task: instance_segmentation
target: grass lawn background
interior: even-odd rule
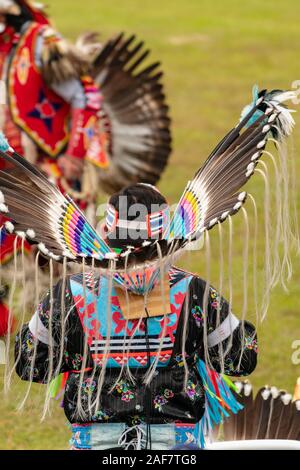
[[[207,0],[146,0],[142,2],[137,0],[48,0],[49,10],[59,31],[72,40],[82,31],[91,30],[100,31],[104,40],[121,30],[135,33],[146,41],[148,47],[152,48],[152,58],[162,60],[165,76],[165,82],[173,123],[174,149],[170,164],[161,181],[160,188],[168,197],[171,203],[176,202],[186,182],[205,159],[213,147],[236,122],[244,105],[251,101],[251,86],[256,83],[262,88],[289,88],[294,80],[300,79],[300,4],[297,0],[273,1]],[[300,372],[300,366],[293,365],[291,359],[293,341],[300,338],[300,308],[299,295],[300,265],[299,258],[294,260],[294,272],[288,295],[278,286],[273,292],[267,319],[259,328],[259,364],[251,379],[256,387],[269,383],[292,390],[297,376]],[[67,447],[69,432],[63,412],[56,403],[52,414],[44,423],[40,423],[42,397],[42,386],[33,386],[31,396],[23,413],[16,413],[15,407],[18,396],[23,394],[27,385],[15,379],[13,389],[8,398],[0,400],[0,449],[62,449]],[[240,214],[234,220],[235,241],[234,250],[234,310],[238,316],[242,308],[243,299],[242,286],[243,219]],[[188,254],[183,265],[205,277],[204,252]],[[211,235],[212,251],[211,281],[216,284],[218,280],[218,239],[216,233]],[[296,167],[296,176],[300,175],[300,119],[296,117],[298,123],[294,132]],[[263,197],[263,184],[257,176],[247,187],[261,201]],[[253,318],[252,292],[250,288],[249,295],[248,317]],[[263,265],[262,243],[260,238],[258,255],[260,272]],[[254,227],[249,203],[250,227]],[[249,283],[253,277],[249,268]]]

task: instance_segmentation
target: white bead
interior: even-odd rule
[[[278,391],[277,387],[272,386],[271,388],[271,392],[272,396],[274,399],[278,397],[279,395],[279,389]]]
[[[244,395],[247,396],[245,397],[250,396],[252,389],[252,385],[250,383],[246,383],[244,386]]]
[[[265,146],[266,141],[264,140],[260,141],[257,145],[258,150],[259,149]]]
[[[267,124],[263,127],[262,131],[263,133],[267,133],[270,129],[270,125],[268,124]]]
[[[251,161],[254,161],[258,159],[260,155],[260,154],[261,153],[257,152],[251,157]]]
[[[64,256],[70,259],[74,259],[72,260],[76,259],[76,255],[75,257],[69,250],[65,250],[63,253],[63,257]]]
[[[34,239],[36,235],[33,229],[29,229],[26,231],[26,235],[29,237],[27,238]]]
[[[109,252],[105,254],[104,257],[106,259],[116,259],[118,256],[118,254],[114,252]]]
[[[26,235],[24,231],[16,231],[15,234],[19,237],[24,240],[26,239]]]
[[[244,191],[240,193],[238,197],[238,200],[243,202],[245,198],[247,193]]]
[[[119,256],[124,257],[125,257],[131,254],[132,252],[132,250],[128,250],[124,252]]]
[[[38,248],[43,254],[48,255],[49,253],[49,251],[43,243],[39,243],[38,246]]]
[[[0,203],[0,212],[4,213],[8,213],[8,208],[6,204],[2,203]]]
[[[265,389],[262,393],[262,395],[261,393],[263,399],[266,400],[268,399],[271,393],[272,392],[268,389]]]
[[[55,253],[49,252],[48,256],[55,260],[56,261],[60,261],[61,259],[61,257],[57,255],[53,254]]]
[[[276,119],[277,115],[278,114],[274,113],[269,117],[268,122],[269,123],[270,123],[274,121]]]
[[[229,211],[224,211],[226,212],[223,212],[221,216],[221,220],[225,220],[229,213]]]
[[[10,221],[6,221],[4,225],[6,230],[10,233],[13,233],[14,231],[14,226]]]
[[[233,208],[235,210],[241,209],[239,208],[243,205],[241,204],[243,203],[239,202],[235,204]]]
[[[215,225],[218,221],[218,219],[216,218],[214,218],[209,222],[209,226],[210,228]]]
[[[288,405],[292,399],[292,395],[287,393],[285,393],[285,394],[281,396],[281,399],[284,404],[284,405]]]

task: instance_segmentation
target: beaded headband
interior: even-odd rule
[[[112,233],[117,227],[122,229],[143,231],[147,232],[148,238],[158,238],[165,231],[169,224],[170,218],[170,210],[168,206],[163,209],[162,210],[147,214],[145,220],[133,220],[123,219],[119,218],[119,212],[110,204],[108,204],[106,214],[106,226],[107,232]]]

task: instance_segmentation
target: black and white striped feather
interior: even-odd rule
[[[4,225],[7,232],[14,233],[21,238],[36,244],[43,255],[58,261],[62,261],[64,257],[72,261],[81,262],[83,258],[90,264],[93,257],[96,262],[107,264],[111,250],[101,237],[94,230],[74,202],[67,196],[63,196],[57,187],[50,182],[41,172],[10,148],[5,152],[0,151],[1,168],[0,173],[0,212],[9,218]]]
[[[90,73],[100,88],[103,98],[103,109],[102,124],[105,123],[109,136],[108,156],[110,164],[107,170],[101,171],[99,175],[102,187],[109,193],[113,193],[130,184],[143,182],[153,184],[158,181],[167,163],[171,150],[171,137],[169,111],[165,96],[164,88],[161,80],[163,75],[159,62],[144,65],[150,53],[149,49],[144,49],[144,43],[136,40],[134,35],[127,38],[122,33],[105,44],[91,65]]]
[[[214,225],[227,219],[229,215],[235,214],[243,205],[247,196],[246,192],[241,190],[253,174],[256,166],[270,137],[280,140],[291,133],[294,123],[291,113],[283,104],[286,100],[290,100],[294,96],[292,92],[273,91],[269,93],[264,89],[259,95],[259,97],[243,117],[236,127],[227,134],[214,150],[186,187],[180,200],[169,227],[165,235],[172,244],[177,239],[177,246],[182,247],[189,242],[198,239],[205,230],[210,230]]]
[[[236,383],[238,387],[238,392],[235,397],[244,408],[235,415],[231,414],[229,418],[224,421],[223,428],[223,436],[226,441],[240,440],[265,439],[283,439],[300,440],[300,400],[292,401],[292,395],[275,387],[265,386],[258,391],[254,401],[250,392],[252,388],[251,384],[247,381]]]
[[[106,268],[113,259],[118,270],[129,269],[138,269],[150,260],[151,264],[157,262],[159,250],[164,257],[170,252],[176,253],[192,240],[196,240],[200,235],[239,210],[245,201],[247,194],[242,189],[254,172],[255,167],[270,137],[281,139],[290,133],[294,122],[290,112],[281,104],[293,96],[290,92],[267,92],[263,91],[250,110],[237,126],[225,136],[187,186],[181,198],[170,226],[163,235],[162,240],[148,240],[138,247],[127,246],[118,254],[111,250],[103,239],[90,225],[72,200],[61,195],[58,189],[49,182],[44,175],[18,155],[10,151],[0,154],[5,163],[0,172],[0,188],[1,194],[0,211],[12,219],[13,223],[7,223],[6,228],[37,243],[42,253],[60,261],[65,256],[74,261],[92,263],[93,258],[97,265]],[[69,232],[65,230],[69,212],[74,212],[76,220],[81,219],[75,228],[71,222]]]

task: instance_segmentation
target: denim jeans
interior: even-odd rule
[[[85,425],[77,424],[72,424],[72,437],[70,443],[72,449],[83,450],[106,450],[112,448],[121,447],[138,450],[145,449],[147,433],[147,429],[145,424],[129,427],[124,423],[94,423]],[[185,424],[177,424],[154,424],[150,426],[151,440],[151,450],[165,450],[172,449],[175,445],[194,444],[193,430],[195,425]]]

